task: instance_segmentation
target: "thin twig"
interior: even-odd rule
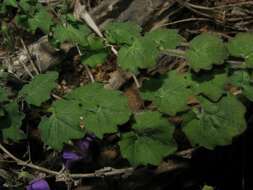
[[[74,15],[77,18],[79,18],[87,23],[87,24],[99,37],[103,38],[103,35],[99,28],[96,24],[95,22],[86,9],[85,5],[82,5],[80,2],[80,0],[76,0],[75,2]]]
[[[135,74],[132,74],[132,76],[136,85],[137,88],[140,88],[141,86]]]
[[[36,56],[37,65],[38,67],[39,73],[43,72],[42,71],[41,67],[42,63],[39,56],[37,55],[39,54],[34,55]]]
[[[48,174],[54,175],[58,175],[60,174],[56,171],[51,170],[46,168],[35,165],[31,163],[26,162],[16,157],[11,153],[0,143],[0,149],[11,158],[19,165],[31,168],[39,171],[44,172]]]
[[[12,161],[4,160],[0,160],[0,163],[16,163],[16,161]]]
[[[98,170],[93,173],[81,174],[82,173],[78,174],[70,174],[70,177],[73,178],[92,178],[97,177],[112,176],[126,174],[132,173],[134,170],[134,168],[133,167],[117,169],[109,167],[108,167]]]
[[[188,42],[181,42],[180,46],[187,47],[189,47],[190,43]]]
[[[32,78],[34,78],[33,74],[31,73],[29,69],[25,64],[23,60],[21,60],[19,61],[27,74]],[[10,58],[11,61],[9,62],[12,62],[12,59]]]
[[[53,93],[51,94],[52,96],[53,97],[57,100],[62,100],[63,98]]]
[[[161,26],[166,26],[173,25],[186,22],[197,21],[212,21],[213,23],[213,20],[208,18],[186,18],[188,19],[184,19],[171,22],[166,23]]]
[[[167,49],[162,52],[171,56],[177,56],[175,57],[185,58],[185,51],[184,50],[176,49]]]
[[[85,63],[84,65],[85,69],[92,83],[96,82],[95,81],[94,77],[91,72],[89,68]],[[76,47],[80,56],[82,56],[83,55],[81,51],[80,50],[79,46],[76,44]]]
[[[106,42],[108,47],[109,46],[111,49],[112,53],[116,56],[118,56],[118,52],[113,45],[108,44],[107,40]],[[131,73],[133,79],[135,83],[137,88],[140,88],[141,86],[136,76],[134,75],[136,74]]]
[[[11,153],[0,143],[0,149],[19,165],[40,171],[57,177],[57,181],[74,179],[77,178],[99,178],[107,176],[125,175],[129,175],[133,173],[136,169],[134,167],[130,167],[117,169],[109,167],[107,167],[94,171],[96,172],[90,173],[77,173],[73,174],[69,173],[68,172],[63,170],[57,171],[52,170],[29,163],[22,160],[18,158]],[[191,156],[192,152],[196,149],[189,149],[177,153],[175,154],[184,158],[191,158]],[[179,165],[169,167],[166,171],[168,172],[176,169],[177,168],[181,168],[181,166]]]
[[[30,62],[33,69],[38,76],[39,72],[36,67],[34,62],[29,51],[22,38],[20,40],[23,47],[26,52],[27,55],[29,59],[29,63]]]
[[[222,5],[213,7],[207,7],[199,5],[194,4],[187,2],[185,3],[188,5],[196,9],[209,10],[221,9],[231,7],[233,7],[247,5],[252,5],[253,3],[253,1],[248,1],[244,2],[240,2],[231,4]]]
[[[109,168],[103,168],[92,173],[75,174],[71,174],[65,173],[61,170],[62,171],[56,171],[52,170],[42,167],[35,165],[31,163],[26,162],[18,158],[11,153],[0,143],[0,149],[6,154],[19,165],[22,166],[31,168],[57,177],[58,178],[60,178],[63,174],[66,179],[66,177],[73,178],[87,178],[98,177],[111,176],[123,174],[130,173],[134,171],[134,168],[130,167],[128,168],[116,169],[108,167]]]
[[[193,12],[206,17],[211,18],[213,17],[211,16],[210,15],[199,11],[195,9],[187,4],[187,1],[177,0],[175,1],[177,2],[182,6],[192,11]]]
[[[113,45],[108,45],[111,47],[111,51],[112,51],[114,55],[118,56],[118,52]]]

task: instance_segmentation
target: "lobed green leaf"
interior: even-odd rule
[[[249,33],[239,33],[233,38],[228,42],[228,50],[229,52],[232,56],[244,58],[245,60],[246,67],[251,68],[253,68],[253,48],[252,50],[253,42],[253,33],[247,32]]]
[[[241,70],[237,70],[239,71],[234,71],[230,77],[229,78],[229,83],[240,88],[241,89],[243,94],[251,101],[253,101],[253,79],[247,71]]]
[[[58,25],[53,29],[54,39],[60,43],[69,42],[74,44],[78,44],[81,46],[85,47],[89,45],[88,40],[88,36],[90,33],[90,32],[89,28],[84,25],[80,25],[77,27],[75,27],[69,24],[65,25],[67,26],[59,25]]]
[[[108,55],[106,51],[99,51],[101,52],[96,52],[89,54],[91,55],[84,56],[82,57],[81,62],[83,64],[85,64],[93,68],[94,67],[98,66],[97,65],[105,63],[106,59],[107,59]]]
[[[200,110],[194,110],[195,114],[195,118],[183,124],[183,131],[186,135],[190,141],[193,146],[199,145],[209,149],[213,149],[217,146],[227,145],[231,143],[233,138],[234,137],[242,133],[246,129],[245,112],[246,110],[243,104],[234,97],[230,95],[222,98],[219,102],[215,103],[209,101],[208,99],[201,97],[198,98],[200,102],[201,108]]]
[[[215,71],[212,73],[203,73],[203,74],[199,76],[193,75],[193,79],[195,83],[194,82],[193,88],[197,95],[198,94],[202,94],[214,101],[218,101],[225,92],[225,85],[227,84],[228,80],[228,76],[226,72],[221,72]]]
[[[158,51],[154,42],[145,38],[141,37],[142,38],[136,38],[133,43],[129,46],[125,46],[121,47],[118,53],[118,56],[117,61],[120,66],[121,67],[125,70],[135,73],[139,72],[138,71],[138,68],[143,69],[150,68],[154,66],[155,66],[157,57],[159,52]]]
[[[0,102],[7,101],[8,101],[8,96],[4,88],[0,86]]]
[[[79,102],[67,100],[59,100],[55,102],[54,102],[50,110],[53,114],[48,118],[49,117],[44,117],[40,123],[39,128],[41,132],[41,137],[44,143],[57,150],[61,150],[63,147],[64,143],[68,143],[71,139],[77,139],[81,138],[86,134],[85,130],[81,128],[82,119],[83,115],[82,116],[81,108],[78,103]]]
[[[123,156],[128,159],[131,164],[135,166],[140,165],[146,165],[148,164],[157,165],[161,162],[164,157],[169,155],[175,152],[177,148],[173,136],[174,126],[168,122],[165,118],[162,118],[162,115],[158,112],[145,111],[145,112],[138,113],[135,117],[136,122],[133,126],[133,132],[129,132],[122,135],[122,139],[119,143],[121,152]]]
[[[116,44],[126,44],[131,45],[135,39],[141,36],[140,34],[142,29],[141,28],[141,27],[136,24],[132,22],[110,22],[105,28],[105,36],[109,43]]]
[[[189,108],[187,104],[188,101],[190,97],[194,94],[191,88],[192,84],[193,84],[189,74],[181,74],[174,70],[168,73],[166,79],[165,77],[161,85],[158,89],[141,89],[141,95],[144,99],[152,101],[158,107],[159,111],[172,115],[176,115],[179,112],[185,111]],[[152,79],[150,82],[153,83]]]
[[[8,119],[10,122],[8,126],[3,129],[2,130],[3,139],[7,140],[11,140],[15,142],[17,142],[25,138],[25,136],[24,132],[20,129],[22,125],[22,121],[24,118],[25,117],[24,113],[20,112],[19,109],[18,105],[15,101],[6,105],[5,108],[7,115]],[[6,122],[0,122],[2,124],[6,124]],[[4,121],[2,120],[0,120],[0,121]]]
[[[225,46],[220,38],[212,34],[208,33],[202,33],[193,39],[190,43],[189,49],[186,52],[186,58],[188,61],[189,65],[193,70],[198,72],[200,69],[208,70],[212,69],[213,65],[220,65],[224,63],[224,61],[228,56],[228,54]]]
[[[149,32],[145,34],[145,38],[146,38],[150,40],[154,41],[159,49],[174,49],[178,46],[180,45],[180,44],[183,40],[182,36],[180,36],[177,31],[178,30],[171,29],[156,29],[156,30]]]
[[[28,23],[30,27],[30,28],[34,33],[38,28],[41,29],[45,34],[49,33],[50,27],[54,24],[52,20],[52,18],[46,9],[46,8],[41,7],[39,10],[32,18],[28,19]]]
[[[39,106],[44,102],[50,98],[50,94],[53,88],[55,88],[57,84],[55,81],[56,81],[58,77],[58,73],[56,72],[48,72],[44,74],[40,74],[34,77],[30,83],[25,85],[21,90],[19,93],[19,96],[21,96],[30,104],[37,106]]]
[[[66,96],[67,99],[73,100],[78,102],[81,107],[81,112],[83,116],[84,120],[84,125],[87,130],[95,134],[98,138],[102,138],[104,134],[117,132],[117,125],[121,125],[128,121],[131,114],[130,110],[128,106],[128,102],[126,97],[124,97],[120,91],[104,89],[102,85],[98,83],[93,83],[76,89]]]

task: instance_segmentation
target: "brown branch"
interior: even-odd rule
[[[125,168],[119,169],[112,168],[110,167],[105,167],[107,168],[103,168],[99,170],[97,170],[93,173],[87,173],[81,174],[83,173],[77,174],[79,173],[75,174],[70,174],[69,176],[72,178],[89,178],[111,176],[126,174],[128,174],[129,175],[133,173],[135,169],[132,167]]]
[[[0,149],[11,158],[19,165],[31,168],[39,171],[44,172],[48,174],[55,175],[59,175],[59,172],[58,172],[51,170],[50,170],[46,168],[35,165],[31,163],[28,163],[18,158],[11,153],[0,143]]]
[[[96,172],[88,173],[79,173],[73,174],[69,173],[66,171],[56,171],[45,168],[31,163],[26,162],[18,158],[11,153],[0,143],[0,149],[9,157],[17,163],[17,165],[28,167],[35,170],[43,172],[50,175],[56,176],[56,177],[58,181],[63,180],[67,179],[66,178],[70,179],[77,178],[98,178],[107,176],[126,175],[130,175],[134,172],[136,171],[134,167],[123,168],[117,169],[109,167],[107,167],[94,171]],[[160,166],[157,167],[156,173],[168,172],[173,171],[177,169],[185,168],[187,164],[183,163],[176,163],[170,160],[166,162],[162,162]],[[175,154],[178,156],[185,158],[190,158],[192,153],[195,149],[188,149],[190,150],[181,151]],[[164,163],[166,163],[166,167],[164,167]]]

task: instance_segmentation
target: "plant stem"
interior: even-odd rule
[[[32,58],[29,50],[24,42],[22,38],[20,40],[23,47],[26,52],[27,55],[30,63],[32,67],[36,74],[36,75],[40,74],[36,67],[34,62]]]
[[[0,143],[0,149],[5,153],[11,158],[19,165],[31,168],[39,171],[44,172],[48,174],[55,175],[59,175],[59,172],[55,171],[42,167],[35,165],[31,163],[29,163],[19,159],[19,158],[16,157],[11,153]]]
[[[163,53],[173,56],[180,57],[181,58],[185,58],[185,51],[178,49],[167,49],[163,51]]]
[[[132,76],[137,87],[138,88],[142,87],[141,86],[137,78],[133,73]]]
[[[130,167],[117,169],[109,167],[107,167],[97,170],[92,173],[77,173],[73,174],[66,172],[62,171],[56,171],[41,167],[31,163],[26,162],[18,158],[11,153],[0,143],[0,149],[19,165],[33,169],[55,176],[58,180],[59,181],[64,180],[62,181],[66,181],[66,179],[81,178],[100,178],[105,176],[109,176],[124,175],[124,174],[128,175],[133,173],[135,169],[136,168]],[[176,155],[181,157],[184,158],[190,159],[192,154],[195,150],[196,149],[190,149],[182,151],[181,151],[175,154]],[[182,167],[180,163],[179,165],[172,163],[170,163],[170,167],[166,168],[166,172],[172,171],[174,170]]]
[[[85,63],[84,65],[85,69],[92,83],[96,82],[95,81],[94,77],[91,72],[89,68]],[[76,47],[80,56],[82,56],[83,55],[81,51],[80,50],[79,46],[76,44]]]

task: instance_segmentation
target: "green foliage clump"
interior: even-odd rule
[[[193,147],[200,146],[210,149],[220,146],[230,144],[235,136],[240,135],[246,128],[245,114],[246,110],[244,104],[248,101],[253,101],[253,83],[252,76],[253,54],[252,44],[253,38],[253,33],[240,33],[226,43],[216,35],[208,33],[202,33],[191,40],[182,50],[178,48],[183,46],[182,42],[186,43],[183,37],[179,35],[177,30],[165,29],[158,29],[145,33],[141,27],[131,22],[113,22],[108,24],[103,31],[105,38],[97,37],[87,26],[76,20],[70,14],[65,14],[54,20],[49,10],[36,1],[30,0],[4,0],[0,7],[0,14],[5,14],[7,9],[14,9],[18,11],[14,21],[30,33],[36,33],[38,30],[48,35],[50,42],[59,48],[63,43],[69,43],[80,50],[80,63],[95,68],[99,65],[104,63],[113,56],[110,50],[111,46],[116,50],[117,58],[115,58],[118,66],[123,70],[134,74],[145,73],[149,75],[148,71],[155,68],[159,55],[164,53],[174,56],[180,55],[180,59],[184,58],[185,69],[171,69],[164,75],[157,77],[151,77],[143,82],[140,94],[143,100],[152,103],[138,113],[131,112],[128,104],[128,100],[121,91],[105,89],[102,84],[96,82],[79,87],[66,94],[60,99],[52,101],[51,94],[57,85],[58,73],[53,71],[37,75],[19,91],[17,97],[10,97],[4,88],[0,87],[0,128],[3,139],[17,142],[26,136],[21,129],[25,115],[19,104],[24,100],[30,109],[41,109],[43,116],[38,126],[41,133],[41,138],[44,143],[54,149],[60,150],[74,139],[80,139],[88,133],[92,133],[100,139],[109,134],[117,134],[120,138],[118,144],[123,157],[127,159],[132,165],[158,165],[164,157],[172,154],[178,149],[173,136],[175,127],[167,118],[180,117],[182,121],[179,125]],[[242,64],[235,68],[228,60],[234,57],[241,59]],[[121,130],[122,125],[127,125],[127,130]]]

